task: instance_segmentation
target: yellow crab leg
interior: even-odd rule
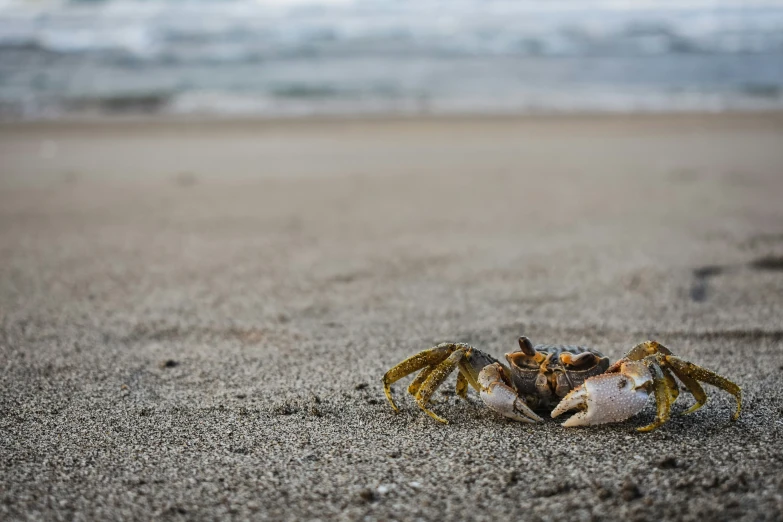
[[[415,396],[423,383],[435,367],[435,365],[431,365],[422,369],[418,375],[416,376],[409,386],[407,390],[409,394]]]
[[[391,393],[391,384],[416,371],[428,366],[434,366],[440,363],[452,353],[456,347],[453,343],[443,343],[435,347],[423,351],[404,360],[385,373],[382,379],[385,394],[394,411],[398,411],[398,408],[394,402]]]
[[[661,366],[662,373],[666,379],[667,383],[667,390],[670,394],[670,404],[674,404],[677,399],[679,395],[679,386],[673,375],[672,375],[667,367]]]
[[[650,355],[654,355],[660,353],[666,355],[671,355],[672,352],[664,346],[656,341],[648,340],[636,346],[629,351],[627,357],[633,360],[640,360]]]
[[[428,366],[422,370],[412,382],[408,388],[408,392],[415,397],[422,385],[430,374],[435,368],[435,366]],[[457,376],[456,389],[456,394],[463,399],[467,399],[468,389],[470,385],[468,378],[462,369],[463,365],[461,361],[459,364],[460,370]]]
[[[462,359],[467,351],[463,348],[459,348],[450,355],[442,362],[434,368],[420,388],[416,397],[416,401],[420,408],[432,418],[444,424],[448,424],[447,420],[439,416],[427,408],[428,403],[435,390],[441,385]]]
[[[678,379],[684,383],[693,396],[696,402],[688,409],[681,414],[686,415],[694,412],[703,406],[707,401],[707,395],[706,393],[697,380],[693,379],[690,375],[682,371],[677,371],[679,370],[669,363],[669,368],[676,375]]]
[[[665,376],[663,371],[654,361],[647,365],[653,376],[653,385],[655,396],[657,410],[656,419],[649,425],[637,428],[638,432],[649,432],[659,427],[669,420],[670,416],[672,397],[674,393],[670,389],[671,383]]]
[[[737,420],[741,412],[742,394],[740,387],[731,381],[721,376],[716,373],[674,356],[666,356],[666,361],[677,373],[681,372],[698,381],[706,383],[717,387],[731,394],[735,397],[737,404],[737,408],[731,420]]]
[[[469,383],[463,371],[460,368],[460,372],[458,373],[456,385],[456,391],[457,395],[463,399],[467,399]]]
[[[477,380],[478,372],[473,368],[463,359],[459,364],[461,374],[467,382],[472,388],[478,392],[482,390]],[[467,394],[467,389],[465,393]]]
[[[627,352],[625,356],[614,363],[607,369],[605,373],[615,373],[620,371],[622,364],[628,361],[640,361],[650,356],[658,354],[671,355],[671,351],[661,344],[656,341],[649,340],[636,345]]]

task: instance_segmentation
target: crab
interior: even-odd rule
[[[476,390],[487,407],[510,419],[530,423],[543,421],[535,411],[549,411],[553,418],[572,410],[579,410],[562,424],[567,427],[593,425],[623,421],[640,412],[647,404],[650,394],[655,396],[657,412],[654,422],[636,429],[642,432],[652,431],[669,420],[672,406],[679,394],[678,378],[696,401],[684,414],[693,413],[706,403],[708,397],[699,382],[715,386],[733,395],[737,404],[732,420],[740,416],[742,396],[740,387],[728,379],[676,356],[668,349],[656,341],[647,341],[633,347],[624,357],[612,364],[606,356],[594,349],[576,346],[550,345],[535,345],[526,337],[518,337],[519,350],[506,354],[507,367],[489,354],[463,343],[442,343],[406,359],[389,370],[382,378],[385,393],[394,411],[400,411],[392,398],[391,385],[409,374],[420,371],[407,389],[419,407],[436,421],[447,424],[447,420],[438,415],[429,408],[430,400],[436,390],[455,369],[459,370],[456,383],[456,394],[466,400],[469,386]]]

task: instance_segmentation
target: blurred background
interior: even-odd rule
[[[51,119],[69,115],[155,113],[170,115],[243,116],[285,116],[384,113],[406,114],[760,110],[783,108],[783,0],[517,0],[455,0],[450,2],[371,0],[0,0],[0,116],[7,120]]]
[[[0,0],[0,520],[166,520],[170,519],[363,520],[782,520],[783,332],[783,0],[450,0],[273,0]],[[575,433],[549,421],[535,427],[506,424],[484,408],[474,392],[469,403],[439,392],[435,409],[454,424],[438,427],[396,386],[402,412],[393,416],[379,379],[394,364],[441,341],[463,341],[501,357],[523,333],[536,342],[588,345],[616,360],[642,339],[657,339],[685,358],[729,377],[742,386],[746,404],[739,422],[728,424],[733,398],[711,390],[708,406],[645,437],[628,435],[633,424],[652,421],[653,408],[625,424]]]

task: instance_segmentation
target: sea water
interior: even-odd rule
[[[42,119],[78,114],[152,113],[275,117],[320,114],[419,113],[482,113],[771,110],[783,108],[783,0],[632,0],[448,0],[272,0],[0,0],[0,117],[6,119]]]

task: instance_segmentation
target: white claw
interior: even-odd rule
[[[637,362],[627,362],[621,366],[620,372],[595,376],[588,379],[581,385],[567,394],[550,414],[553,418],[573,409],[581,410],[562,424],[566,427],[599,424],[622,421],[638,413],[645,407],[648,397],[647,389],[652,382],[652,376],[644,364]]]
[[[481,388],[480,395],[486,406],[506,417],[522,422],[531,423],[543,420],[531,410],[523,400],[519,398],[515,390],[504,383],[501,376],[503,371],[498,363],[484,367],[477,378]]]
[[[481,391],[480,395],[483,401],[488,407],[504,416],[518,421],[530,423],[543,421],[538,415],[537,415],[518,397],[514,391],[503,384],[495,383],[488,388]]]

